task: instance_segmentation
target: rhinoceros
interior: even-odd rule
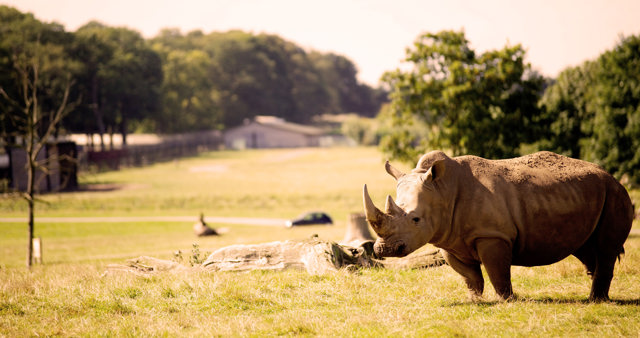
[[[511,266],[536,266],[552,264],[574,254],[583,264],[592,280],[589,301],[607,300],[616,260],[624,253],[623,245],[631,229],[633,218],[633,205],[625,188],[613,177],[597,165],[549,152],[541,152],[517,158],[501,160],[489,160],[474,156],[450,157],[440,151],[432,151],[422,156],[413,170],[406,174],[386,163],[386,171],[397,180],[397,203],[388,195],[384,213],[373,204],[365,184],[363,194],[366,218],[378,236],[374,248],[376,255],[383,257],[402,257],[429,243],[441,249],[447,263],[463,277],[473,299],[481,298],[485,286],[480,265],[484,267],[499,299],[514,298],[511,281]]]

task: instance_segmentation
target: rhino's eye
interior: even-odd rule
[[[412,221],[417,224],[418,222],[419,224],[420,219],[419,217],[416,217],[412,218]]]

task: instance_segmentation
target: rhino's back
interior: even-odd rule
[[[472,172],[475,177],[497,177],[509,184],[528,184],[545,185],[575,181],[591,177],[601,180],[608,180],[611,176],[597,165],[588,162],[567,157],[550,152],[544,151],[516,158],[501,160],[488,160],[472,156],[466,156],[458,158],[463,162],[467,162]]]
[[[608,194],[619,194],[626,193],[615,179],[599,167],[591,163],[570,158],[549,152],[539,152],[534,154],[508,160],[488,160],[471,156],[456,158],[457,162],[467,169],[467,175],[471,175],[471,181],[461,193],[473,196],[462,200],[481,205],[480,215],[474,215],[479,222],[467,219],[468,230],[476,236],[483,236],[484,231],[503,232],[506,238],[512,241],[514,248],[514,263],[518,265],[540,265],[552,263],[569,255],[586,242],[596,228]]]

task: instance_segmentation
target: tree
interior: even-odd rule
[[[232,32],[217,41],[212,54],[214,65],[212,75],[214,79],[214,87],[217,94],[217,104],[222,111],[225,127],[231,127],[241,124],[245,119],[254,117],[258,115],[269,115],[287,118],[297,115],[294,101],[291,94],[293,85],[286,73],[287,69],[286,59],[278,53],[282,51],[276,47],[268,46],[268,38],[252,36],[246,33]]]
[[[241,31],[215,32],[206,35],[199,31],[194,31],[184,35],[175,29],[165,29],[151,41],[154,50],[161,55],[164,73],[162,113],[156,121],[159,129],[163,131],[186,131],[195,129],[233,127],[259,115],[274,115],[297,123],[309,123],[315,115],[351,112],[372,116],[378,110],[385,97],[380,92],[357,82],[356,69],[351,61],[341,56],[306,51],[298,46],[275,35],[265,34],[256,35]]]
[[[78,75],[78,92],[82,93],[84,99],[82,104],[66,119],[65,124],[68,129],[72,131],[81,132],[89,134],[98,133],[100,140],[100,144],[101,150],[105,150],[104,136],[106,133],[106,128],[102,102],[104,101],[104,73],[109,61],[113,56],[114,48],[99,35],[106,28],[98,22],[90,22],[76,31],[72,49],[74,54],[82,64],[82,70]],[[93,118],[88,117],[93,114]]]
[[[551,121],[550,136],[547,145],[552,149],[599,164],[619,179],[626,174],[634,183],[640,183],[640,106],[640,36],[621,37],[620,42],[611,50],[605,52],[595,60],[586,62],[580,66],[564,70],[553,85],[549,87],[541,100],[541,107],[544,108],[546,119]]]
[[[640,182],[640,117],[640,36],[630,36],[622,39],[614,49],[606,52],[598,58],[597,86],[594,87],[594,97],[599,98],[593,104],[596,110],[593,125],[593,137],[591,144],[586,144],[585,153],[586,159],[595,161],[619,178],[628,173],[636,183]]]
[[[584,141],[591,136],[593,129],[593,111],[590,107],[593,93],[591,89],[595,82],[594,74],[596,63],[588,61],[581,66],[568,68],[561,72],[558,77],[546,90],[540,101],[542,112],[541,118],[550,126],[538,142],[537,148],[545,149],[566,155],[575,158],[582,158],[582,150]]]
[[[356,113],[359,115],[373,117],[379,110],[381,106],[386,100],[386,92],[381,90],[374,89],[365,84],[359,83],[357,79],[357,69],[351,60],[343,56],[331,53],[324,54],[316,52],[312,52],[309,56],[317,71],[321,84],[328,94],[326,108],[322,110],[326,113],[340,114],[347,113]]]
[[[146,42],[138,32],[125,28],[108,28],[106,32],[108,41],[114,48],[114,52],[105,69],[104,74],[105,99],[103,105],[106,112],[106,121],[108,130],[112,133],[119,132],[122,136],[123,145],[127,145],[127,137],[130,121],[143,119],[152,116],[160,110],[160,103],[161,85],[163,77],[162,70],[162,62],[160,56],[148,46]]]
[[[407,159],[430,148],[450,149],[455,155],[471,154],[492,158],[499,158],[519,155],[520,144],[534,141],[541,129],[539,122],[537,104],[545,83],[543,78],[531,70],[530,65],[524,62],[525,50],[519,45],[506,47],[502,49],[478,54],[470,48],[463,32],[443,31],[436,34],[427,33],[419,37],[407,52],[406,60],[413,66],[409,71],[398,70],[383,75],[383,82],[392,90],[390,94],[394,125],[425,124],[430,132],[415,140],[404,130],[386,135],[382,141],[384,151],[398,158]]]
[[[109,27],[97,22],[91,22],[77,30],[74,45],[74,52],[85,66],[80,77],[82,84],[79,89],[85,99],[85,104],[77,110],[68,125],[69,129],[80,132],[98,132],[101,140],[101,149],[105,149],[103,134],[121,132],[125,145],[130,121],[145,119],[160,109],[160,87],[162,80],[162,62],[158,54],[152,50],[138,32],[124,28]],[[88,124],[87,117],[89,110],[94,115],[94,123]]]
[[[11,76],[15,81],[13,85],[0,87],[0,96],[3,100],[3,124],[2,135],[5,142],[24,148],[26,156],[27,186],[23,196],[28,204],[28,240],[27,267],[31,267],[33,258],[33,248],[36,183],[36,174],[38,170],[46,172],[48,160],[39,161],[39,155],[47,143],[54,135],[61,120],[71,107],[68,103],[74,64],[69,62],[64,46],[56,43],[57,38],[64,37],[64,33],[58,25],[42,24],[30,15],[18,16],[4,27],[2,39],[3,43],[0,47],[9,59],[4,61],[11,65]],[[4,18],[12,10],[2,7],[0,12]]]

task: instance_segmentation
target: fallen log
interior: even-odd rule
[[[209,271],[213,272],[224,271],[273,270],[295,269],[304,270],[313,275],[319,275],[344,269],[350,270],[364,268],[419,269],[439,266],[445,264],[442,255],[437,251],[418,253],[400,259],[386,260],[378,259],[374,254],[372,241],[363,242],[360,246],[356,247],[347,246],[328,241],[324,241],[314,237],[310,239],[301,241],[281,241],[261,244],[247,245],[232,245],[217,250],[210,255],[202,264],[191,267],[172,261],[158,259],[144,256],[129,260],[126,265],[113,264],[107,267],[107,273],[114,272],[131,272],[138,275],[148,275],[163,271],[168,271],[182,273],[190,271]]]

